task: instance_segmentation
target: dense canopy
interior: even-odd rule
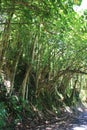
[[[34,115],[34,111],[36,110],[43,113],[50,112],[46,110],[50,110],[58,114],[59,112],[59,108],[65,105],[71,105],[76,103],[81,98],[80,93],[83,88],[86,93],[87,81],[87,11],[85,11],[83,15],[80,15],[74,11],[73,6],[75,4],[80,5],[82,1],[78,0],[20,0],[1,0],[0,3],[0,77],[1,87],[3,83],[6,88],[6,98],[5,100],[9,100],[11,106],[13,102],[13,111],[17,111],[19,116],[22,109],[20,104],[18,109],[15,101],[14,103],[13,96],[15,95],[18,101],[22,102],[24,107],[30,115]],[[2,103],[4,102],[2,98],[4,94],[3,95],[3,91],[0,91],[2,94],[0,98]],[[10,105],[6,104],[7,108]],[[26,100],[27,102],[27,108],[26,105]]]

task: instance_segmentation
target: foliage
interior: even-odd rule
[[[9,93],[5,95],[7,101],[8,99],[8,104],[6,104],[8,112],[16,113],[14,117],[16,120],[17,118],[21,120],[21,115],[24,105],[27,110],[29,116],[33,116],[37,113],[41,112],[43,113],[47,110],[54,111],[52,112],[58,113],[59,108],[65,105],[70,105],[75,104],[79,99],[79,95],[82,88],[83,90],[83,86],[86,86],[87,62],[87,28],[86,11],[84,12],[84,16],[79,16],[73,9],[73,4],[80,4],[81,1],[63,0],[41,0],[43,1],[37,0],[20,0],[22,1],[16,0],[10,0],[6,1],[2,0],[1,2],[0,27],[1,28],[0,33],[0,75],[3,80],[2,82],[6,81],[10,81],[10,86],[6,85],[5,87],[7,90],[10,89]],[[28,102],[27,107],[23,102]],[[22,102],[20,105],[20,99],[21,98]]]
[[[5,108],[5,106],[3,102],[1,103],[0,104],[0,129],[4,127],[5,127],[6,124],[7,112]]]

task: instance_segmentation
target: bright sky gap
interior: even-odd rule
[[[80,6],[76,5],[73,6],[73,8],[75,11],[76,12],[82,14],[83,14],[84,11],[87,10],[87,0],[82,0],[82,2]]]

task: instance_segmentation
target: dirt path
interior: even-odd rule
[[[81,113],[81,115],[79,115],[74,121],[73,119],[72,126],[71,130],[87,130],[87,111],[83,111],[85,112]]]
[[[80,113],[76,116],[72,116],[74,115],[70,116],[68,116],[70,115],[66,116],[66,118],[60,121],[56,121],[53,123],[46,125],[40,126],[37,128],[35,129],[38,130],[87,130],[87,111],[85,108],[83,111],[79,112]],[[32,130],[34,130],[33,128]]]
[[[42,121],[41,123],[41,120],[37,122],[36,120],[36,123],[33,119],[31,122],[26,122],[24,119],[24,123],[22,125],[18,125],[20,126],[15,128],[16,129],[10,129],[13,130],[87,130],[87,109],[82,106],[82,108],[80,105],[80,108],[79,106],[77,110],[77,106],[75,110],[76,111],[72,110],[75,112],[71,113],[69,111],[62,114],[60,118],[56,117],[52,117],[50,121]]]

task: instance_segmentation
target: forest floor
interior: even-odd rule
[[[9,120],[12,120],[11,117],[8,119],[8,123],[7,124],[4,128],[0,128],[0,130],[87,130],[87,104],[85,107],[84,105],[80,103],[80,104],[77,105],[73,107],[69,107],[67,106],[65,107],[60,115],[61,116],[57,116],[49,115],[47,116],[51,118],[42,119],[37,117],[37,118],[32,119],[25,116],[21,121],[22,122],[18,122],[17,124],[14,124],[14,120],[13,122]]]
[[[19,123],[17,127],[16,125],[16,128],[12,130],[87,130],[87,108],[85,107],[81,104],[82,105],[80,105],[75,108],[73,108],[73,113],[72,110],[68,107],[67,107],[65,112],[63,113],[62,113],[61,117],[54,117],[50,119],[52,120],[40,121],[36,122],[33,120],[30,122],[29,122],[24,121],[24,123],[25,125]]]

